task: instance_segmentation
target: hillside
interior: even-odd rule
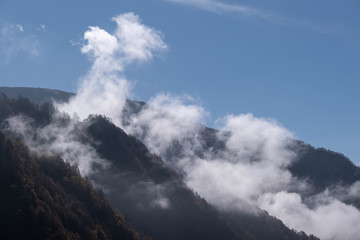
[[[97,156],[98,161],[91,164],[87,176],[95,184],[102,187],[104,193],[113,205],[128,216],[138,230],[156,239],[268,239],[315,239],[315,237],[309,237],[302,233],[299,234],[287,228],[282,222],[260,210],[261,214],[253,215],[239,213],[230,215],[216,210],[203,199],[191,190],[183,181],[183,177],[169,167],[157,156],[149,152],[145,145],[135,138],[128,135],[105,117],[101,116],[90,116],[86,121],[73,123],[71,119],[64,114],[53,123],[53,116],[56,110],[48,104],[40,106],[34,104],[23,98],[14,100],[3,97],[0,104],[2,114],[0,120],[7,133],[18,138],[24,138],[31,145],[44,150],[53,148],[51,141],[56,143],[58,135],[51,134],[66,131],[72,143],[68,151],[72,152],[71,146],[83,147],[87,151],[94,148],[97,153],[91,153],[93,157]],[[29,127],[27,135],[19,135],[10,128],[5,120],[9,117],[19,115],[27,116]],[[68,161],[73,161],[73,156],[66,155]],[[81,154],[84,150],[73,153]]]
[[[299,158],[290,168],[290,170],[294,176],[301,178],[310,180],[312,185],[319,191],[322,191],[328,187],[338,184],[348,186],[360,180],[360,168],[353,163],[345,155],[323,148],[315,148],[308,144],[302,142],[298,142],[299,148],[298,152]]]
[[[59,156],[50,156],[46,157],[33,154],[19,141],[14,142],[0,132],[0,193],[2,197],[0,207],[0,229],[2,239],[97,239],[101,240],[110,239],[143,239],[128,222],[122,214],[112,208],[108,201],[103,197],[101,192],[97,192],[89,181],[82,177],[75,166],[67,165]]]

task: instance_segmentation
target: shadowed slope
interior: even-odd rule
[[[76,167],[66,164],[58,157],[40,157],[30,154],[28,149],[20,142],[14,142],[0,133],[0,193],[2,197],[0,207],[0,223],[1,235],[3,239],[102,239],[143,239],[125,219],[123,215],[112,208],[106,199],[94,190],[90,182],[81,177]]]

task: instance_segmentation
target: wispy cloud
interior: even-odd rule
[[[11,62],[14,58],[21,54],[25,54],[31,58],[36,58],[39,53],[38,46],[39,48],[39,40],[34,35],[29,32],[25,31],[24,27],[20,24],[6,24],[1,26],[0,35],[0,54],[1,60],[7,63]]]
[[[42,24],[35,29],[39,31],[42,30],[40,31],[45,31],[46,29],[46,25]]]
[[[79,142],[77,138],[75,129],[77,128],[79,123],[76,118],[70,120],[65,124],[59,124],[60,122],[64,123],[65,118],[59,114],[57,116],[53,116],[51,123],[41,128],[34,127],[33,120],[24,116],[15,116],[7,119],[7,127],[2,129],[12,134],[13,136],[20,137],[25,144],[33,151],[41,155],[54,154],[59,154],[67,162],[77,165],[80,171],[83,175],[87,175],[94,171],[92,168],[93,164],[99,164],[99,166],[105,167],[109,166],[109,162],[106,161],[98,156],[95,150],[90,145]]]
[[[24,32],[24,30],[21,24],[16,24],[16,26],[19,30],[20,32]]]
[[[183,4],[190,5],[197,7],[204,10],[211,11],[217,13],[237,13],[250,16],[254,16],[264,18],[269,18],[273,15],[270,14],[255,8],[243,5],[237,4],[231,4],[223,3],[218,1],[210,0],[165,0],[165,1]]]
[[[236,4],[224,3],[219,1],[213,0],[162,0],[164,1],[187,5],[196,7],[200,9],[212,12],[219,14],[237,14],[243,16],[253,17],[264,20],[280,25],[302,28],[317,32],[319,33],[331,35],[340,33],[343,27],[335,24],[321,24],[307,20],[303,19],[296,19],[282,15],[282,14],[266,11],[258,8],[240,4]]]

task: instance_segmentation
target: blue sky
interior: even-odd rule
[[[211,114],[208,124],[212,126],[215,119],[230,113],[252,113],[257,117],[273,118],[294,133],[296,137],[318,147],[322,146],[343,153],[356,163],[360,164],[360,111],[359,107],[360,73],[360,1],[299,1],[217,0],[174,0],[74,1],[22,0],[16,1],[0,0],[0,85],[39,87],[75,91],[78,79],[85,74],[91,65],[89,59],[79,51],[84,43],[83,35],[89,26],[98,26],[110,32],[114,30],[115,24],[110,18],[122,13],[133,12],[139,15],[143,23],[162,32],[169,50],[150,62],[131,66],[125,73],[130,80],[137,83],[134,89],[135,98],[144,101],[155,94],[162,91],[178,94],[188,94],[198,99]]]

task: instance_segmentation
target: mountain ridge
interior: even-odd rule
[[[240,215],[233,217],[222,216],[204,200],[197,196],[181,181],[181,177],[176,177],[176,173],[166,167],[163,162],[154,155],[148,152],[147,148],[136,138],[129,136],[114,125],[104,116],[94,116],[76,126],[75,138],[86,145],[90,145],[98,152],[100,157],[108,160],[112,164],[111,168],[105,170],[99,165],[95,169],[93,174],[89,178],[102,185],[107,192],[107,196],[123,213],[125,209],[136,228],[150,236],[154,236],[158,239],[168,239],[169,235],[173,234],[172,239],[280,239],[316,239],[312,236],[308,237],[304,234],[299,234],[290,230],[278,220],[263,213],[268,225],[265,229],[264,220],[258,219],[255,215],[246,217]],[[20,97],[18,100],[3,99],[1,106],[8,105],[8,109],[12,110],[14,106],[25,105],[25,108],[15,108],[17,114],[22,113],[36,120],[35,123],[40,122],[39,126],[34,125],[35,128],[48,125],[51,120],[52,109],[47,105],[38,106]],[[66,117],[60,121],[65,126],[70,122]],[[252,229],[245,227],[251,222]],[[5,120],[8,116],[3,116],[1,121]],[[51,114],[42,113],[47,111]],[[43,140],[38,139],[41,143]],[[9,112],[9,116],[13,114]]]

